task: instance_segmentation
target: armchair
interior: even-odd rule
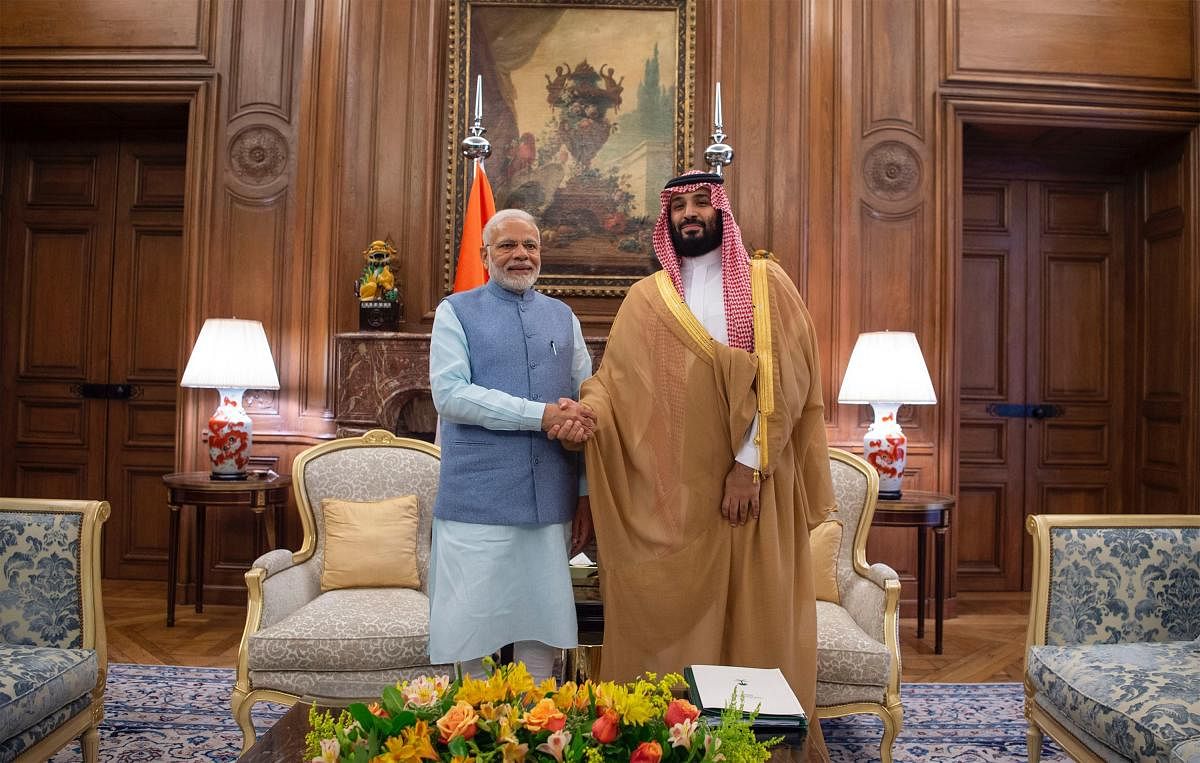
[[[112,509],[106,501],[0,499],[0,760],[44,761],[75,738],[80,739],[84,760],[91,763],[97,760],[107,669],[106,641],[100,581],[100,532]]]
[[[416,676],[453,673],[453,666],[428,664],[428,572],[432,531],[432,512],[438,485],[440,449],[425,442],[395,436],[384,430],[372,430],[359,437],[338,439],[309,448],[295,457],[292,478],[305,538],[300,551],[274,550],[260,557],[246,574],[249,603],[231,703],[233,714],[243,733],[243,751],[257,738],[250,711],[260,700],[292,704],[302,697],[333,705],[378,698],[384,687]],[[322,499],[333,498],[354,501],[374,501],[415,494],[418,498],[417,564],[421,588],[352,588],[321,591],[320,582],[324,545]]]
[[[1031,515],[1025,523],[1034,540],[1033,573],[1024,680],[1029,761],[1038,763],[1044,733],[1049,735],[1077,761],[1149,760],[1176,763],[1200,762],[1200,515]]]
[[[817,600],[818,655],[817,660],[816,717],[829,718],[858,713],[873,713],[881,717],[884,726],[880,752],[882,763],[891,763],[893,744],[902,727],[903,711],[900,696],[900,657],[898,631],[900,586],[898,574],[884,563],[866,564],[865,548],[878,494],[878,473],[866,461],[846,451],[829,448],[830,465],[837,506],[830,516],[843,524],[842,538],[837,557],[837,585],[840,603]]]

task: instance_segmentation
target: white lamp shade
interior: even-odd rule
[[[919,345],[914,333],[885,331],[859,334],[838,397],[838,402],[847,404],[860,403],[890,402],[914,404],[935,404],[936,400],[934,389]]]
[[[262,324],[258,321],[234,319],[206,319],[194,347],[180,383],[182,387],[229,389],[262,389],[277,390],[280,386],[272,355]]]

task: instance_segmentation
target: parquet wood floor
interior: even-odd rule
[[[175,628],[165,627],[165,587],[163,582],[104,580],[104,598],[110,662],[219,667],[234,667],[245,618],[245,607],[206,604],[204,614],[196,614],[191,604],[177,606]],[[925,639],[916,640],[914,618],[901,619],[900,633],[904,682],[975,682],[1020,681],[1023,667],[1025,632],[1028,610],[1028,593],[960,593],[957,604],[958,616],[944,621],[944,654],[933,654],[933,616],[927,617]]]

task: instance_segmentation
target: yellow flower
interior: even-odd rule
[[[493,677],[502,674],[507,698],[513,698],[518,697],[532,690],[534,686],[533,679],[522,661],[510,666],[505,669],[494,674]]]
[[[417,721],[410,727],[403,729],[399,737],[390,737],[385,744],[387,752],[372,759],[371,763],[419,763],[422,759],[437,760],[438,756],[432,745],[428,724],[424,721]]]
[[[571,681],[567,681],[561,686],[554,695],[554,701],[559,710],[566,711],[574,707],[577,696],[579,692],[577,684]]]
[[[514,741],[507,741],[501,747],[504,763],[523,763],[528,752],[528,744],[522,743],[519,744]]]
[[[618,713],[624,722],[633,725],[643,725],[652,719],[660,717],[665,710],[665,703],[661,697],[656,694],[654,685],[640,680],[633,685],[632,691],[628,686],[613,686],[611,695],[612,699],[612,706]]]
[[[487,702],[499,702],[504,700],[506,688],[503,678],[497,670],[490,678],[483,680],[476,679],[469,676],[464,676],[462,684],[455,697],[455,701],[463,701],[477,706]]]
[[[603,756],[597,747],[586,747],[584,750],[584,763],[603,763]]]
[[[550,677],[534,687],[534,693],[541,697],[545,697],[555,693],[557,690],[557,682],[555,678]]]

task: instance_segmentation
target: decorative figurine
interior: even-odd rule
[[[355,293],[359,300],[359,330],[396,331],[402,319],[403,305],[391,266],[394,262],[397,251],[389,239],[373,241],[364,253],[365,264],[361,275],[355,286]]]

